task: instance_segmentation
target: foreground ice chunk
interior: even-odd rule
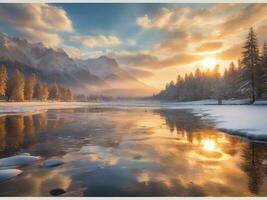
[[[46,167],[56,167],[62,165],[63,165],[63,161],[58,160],[54,159],[52,159],[44,161],[43,166]]]
[[[28,165],[42,158],[38,156],[21,155],[16,155],[18,156],[14,156],[0,159],[0,167],[9,167],[16,166],[16,167]]]
[[[0,182],[2,182],[10,179],[17,176],[18,175],[22,173],[22,171],[17,169],[3,169],[5,170],[0,170]]]

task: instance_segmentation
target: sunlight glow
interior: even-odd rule
[[[214,58],[208,57],[210,58],[205,58],[202,62],[203,66],[207,69],[211,69],[212,68],[217,64],[217,60]]]
[[[215,141],[207,139],[208,140],[204,140],[203,142],[203,146],[204,150],[209,151],[213,151],[217,148],[216,147]]]

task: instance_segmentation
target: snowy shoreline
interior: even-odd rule
[[[222,100],[222,104],[220,105],[267,105],[267,100],[258,100],[253,103],[255,104],[250,104],[250,100],[248,99],[238,99],[234,100]],[[172,102],[170,103],[175,103],[181,105],[218,105],[218,100],[214,99],[207,99],[203,100],[190,101],[180,102]]]
[[[225,133],[251,140],[263,142],[267,142],[267,110],[266,101],[262,101],[256,102],[252,105],[244,104],[243,100],[234,100],[223,102],[228,104],[218,105],[216,100],[206,100],[190,102],[177,102],[159,101],[153,100],[151,101],[119,101],[102,104],[103,107],[109,107],[129,109],[145,109],[149,108],[154,109],[185,109],[204,120],[208,120],[214,122],[214,128]]]
[[[218,106],[212,105],[194,105],[186,108],[190,109],[193,114],[198,116],[205,120],[210,120],[214,122],[214,125],[217,130],[236,136],[254,141],[267,142],[267,106],[265,105],[222,105]]]
[[[0,102],[0,116],[13,115],[31,113],[38,113],[51,109],[60,109],[75,108],[84,107],[89,105],[93,105],[95,103],[89,102],[56,102],[50,101],[48,102]]]
[[[52,109],[62,109],[86,107],[90,106],[122,108],[127,109],[140,109],[144,108],[159,109],[184,109],[188,110],[193,114],[205,120],[211,120],[214,124],[214,128],[229,134],[251,140],[263,142],[267,142],[267,109],[266,102],[254,102],[257,104],[251,105],[242,104],[242,102],[235,100],[235,102],[226,102],[229,104],[218,105],[216,100],[202,100],[204,101],[186,102],[178,102],[144,101],[120,101],[96,103],[90,102],[0,102],[0,116],[24,114],[36,114]]]

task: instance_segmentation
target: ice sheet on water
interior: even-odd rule
[[[17,156],[13,156],[5,158],[0,159],[0,168],[11,167],[16,167],[23,166],[31,164],[36,161],[40,159],[42,159],[38,156],[21,155],[15,155]]]
[[[43,166],[48,168],[55,167],[59,166],[64,164],[64,162],[60,160],[52,159],[48,159],[50,160],[45,160],[43,164]]]
[[[22,173],[22,171],[17,169],[3,169],[5,170],[0,170],[0,182],[6,181],[12,178],[17,176]]]

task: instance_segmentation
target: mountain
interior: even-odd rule
[[[129,74],[127,71],[120,68],[116,60],[105,56],[93,59],[81,60],[74,60],[62,49],[58,49],[48,48],[41,43],[31,43],[26,40],[9,36],[3,33],[0,33],[0,63],[7,64],[9,73],[18,68],[26,74],[35,73],[45,82],[50,83],[57,81],[62,84],[73,89],[77,93],[94,94],[112,96],[146,96],[151,95],[152,89]]]
[[[121,69],[115,59],[107,57],[108,56],[101,56],[101,57],[94,59],[80,60],[76,60],[77,65],[88,71],[92,74],[100,78],[106,82],[109,86],[109,87],[103,90],[107,93],[119,93],[119,91],[129,93],[139,89],[144,95],[146,91],[147,92],[151,94],[152,88],[150,88],[143,83],[137,80],[132,76],[125,70]]]

